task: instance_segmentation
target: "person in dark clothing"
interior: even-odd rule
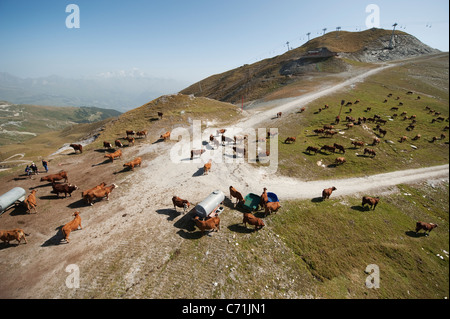
[[[46,171],[47,174],[48,172],[48,162],[46,160],[42,160],[42,164],[44,168]]]

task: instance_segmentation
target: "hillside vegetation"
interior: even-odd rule
[[[387,50],[392,31],[380,29],[371,29],[360,32],[335,31],[313,39],[298,48],[290,50],[283,54],[248,65],[247,64],[229,71],[211,76],[196,83],[181,91],[184,94],[194,94],[198,96],[204,96],[223,101],[239,103],[243,97],[246,102],[258,99],[266,99],[270,93],[274,94],[288,86],[294,86],[298,95],[305,91],[304,86],[309,87],[312,79],[316,87],[323,81],[330,81],[329,77],[335,76],[344,71],[374,67],[371,63],[405,58],[439,52],[422,43],[414,37],[401,31],[395,31],[394,44],[399,44],[391,50]],[[304,59],[308,51],[320,49],[325,48],[332,52],[338,53],[338,57],[334,56],[314,59]],[[286,67],[293,64],[297,65],[294,71],[286,72]]]
[[[436,165],[449,163],[448,127],[449,106],[448,91],[448,54],[442,54],[431,57],[419,58],[381,72],[345,91],[321,98],[306,106],[306,111],[302,113],[297,112],[263,124],[268,128],[278,128],[279,162],[279,172],[285,175],[298,177],[304,180],[367,175],[390,171]],[[346,117],[361,118],[372,118],[378,114],[386,123],[379,126],[388,132],[384,137],[376,128],[377,123],[367,121],[347,129]],[[338,151],[334,153],[323,150],[316,154],[305,152],[308,146],[320,148],[325,145],[331,145],[335,143],[344,146],[346,150],[345,154]],[[333,125],[336,133],[332,138],[312,132],[325,125]],[[375,149],[377,155],[373,158],[364,153],[365,148]],[[298,142],[291,144],[284,144],[287,136],[295,136]],[[335,159],[342,156],[347,160],[343,165],[335,165]],[[360,100],[360,103],[341,107],[341,100],[353,102]],[[366,144],[362,147],[353,147],[351,141],[361,141]],[[341,120],[339,124],[335,125],[335,118],[340,113]],[[380,138],[379,145],[373,145],[374,138]],[[402,136],[407,136],[406,142],[399,142]],[[417,134],[421,135],[421,139],[413,140]],[[413,129],[407,128],[415,121]],[[410,90],[414,94],[406,94]],[[327,104],[329,109],[323,108]]]

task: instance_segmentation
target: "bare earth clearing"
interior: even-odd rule
[[[20,227],[30,234],[27,245],[0,245],[0,298],[156,298],[248,298],[247,291],[223,292],[219,288],[228,275],[225,270],[233,261],[234,234],[226,226],[242,222],[241,214],[236,211],[224,211],[221,231],[202,238],[198,230],[194,230],[189,214],[175,213],[171,200],[174,194],[196,204],[216,189],[220,189],[228,196],[228,186],[233,185],[244,195],[250,192],[261,193],[263,186],[278,194],[281,201],[289,199],[306,199],[320,196],[322,189],[333,186],[337,187],[336,196],[359,194],[386,189],[401,183],[411,183],[431,179],[449,179],[449,166],[445,165],[349,179],[305,182],[287,177],[279,177],[261,167],[256,167],[243,162],[213,163],[210,174],[203,176],[203,164],[210,158],[208,152],[194,162],[184,157],[179,164],[171,161],[170,152],[176,142],[142,143],[135,147],[124,148],[124,158],[113,163],[103,162],[103,151],[97,150],[88,155],[73,155],[70,151],[62,156],[59,167],[51,167],[50,174],[65,168],[69,175],[69,181],[81,187],[71,198],[61,199],[50,193],[51,185],[40,181],[41,174],[30,180],[22,177],[1,181],[0,194],[16,186],[38,189],[38,214],[27,215],[22,209],[9,210],[0,217],[1,229]],[[364,73],[344,82],[265,111],[248,111],[248,117],[228,130],[254,127],[272,117],[278,112],[292,112],[318,98],[345,88],[392,65],[387,65]],[[300,298],[313,296],[314,292],[306,289],[308,279],[288,277],[290,272],[280,262],[258,272],[260,277],[277,274],[288,294],[275,296],[268,290],[259,294],[263,298]],[[80,198],[81,192],[104,181],[108,184],[115,183],[120,187],[112,192],[109,203],[105,200],[88,207]],[[58,228],[72,219],[71,214],[76,210],[80,211],[83,229],[70,233],[71,244],[61,243]],[[191,239],[198,240],[200,245],[206,245],[210,256],[192,256],[192,260],[173,258],[183,252],[184,246],[192,243]],[[65,270],[68,264],[77,264],[80,270],[80,289],[67,288],[66,279],[69,274]],[[268,250],[276,249],[278,253],[286,251],[286,247],[265,227],[257,236],[268,236]],[[138,155],[143,157],[143,165],[132,172],[122,170],[122,164]],[[201,260],[214,266],[209,273],[199,273],[193,265]],[[177,290],[177,283],[190,281],[189,289]],[[222,158],[233,158],[225,153]]]

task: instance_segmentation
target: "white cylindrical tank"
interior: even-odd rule
[[[26,192],[23,188],[19,187],[15,187],[9,191],[4,194],[0,196],[0,214],[2,214],[6,209],[12,205],[17,201],[21,201],[25,200],[26,196]]]
[[[200,218],[205,218],[212,212],[219,208],[219,207],[224,200],[225,199],[225,195],[222,191],[218,190],[215,190],[207,197],[195,207],[195,210],[197,214]]]

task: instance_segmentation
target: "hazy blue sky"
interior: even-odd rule
[[[166,0],[162,1],[150,0],[58,0],[48,1],[0,0],[0,71],[23,77],[35,77],[55,74],[70,77],[75,77],[136,68],[152,76],[177,79],[193,83],[205,77],[284,52],[288,40],[291,47],[297,47],[306,42],[306,33],[311,31],[311,37],[317,37],[325,27],[330,32],[339,26],[348,31],[366,30],[366,5],[375,4],[380,8],[380,27],[391,29],[394,22],[398,22],[398,29],[410,33],[432,47],[445,51],[449,51],[449,4],[447,0],[392,0],[388,1],[368,0],[318,0]],[[66,6],[72,3],[78,5],[80,10],[80,29],[66,28]]]

